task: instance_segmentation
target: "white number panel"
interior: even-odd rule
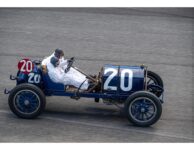
[[[41,77],[39,74],[29,73],[28,76],[28,83],[36,83],[36,84],[40,83]]]
[[[104,90],[110,90],[117,91],[118,87],[117,86],[113,86],[109,84],[112,82],[119,82],[119,84],[115,83],[117,85],[119,85],[121,90],[125,92],[127,92],[131,90],[132,90],[133,76],[133,71],[130,69],[121,69],[120,72],[120,79],[119,81],[115,79],[119,76],[118,73],[118,68],[106,68],[104,72],[104,75],[108,74],[108,76],[104,83]],[[114,80],[116,81],[113,81]]]

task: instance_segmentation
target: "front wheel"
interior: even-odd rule
[[[26,83],[18,85],[11,91],[8,101],[10,108],[14,114],[21,118],[30,119],[35,118],[41,114],[45,107],[46,103],[45,96],[43,92],[36,86],[31,84],[27,84]]]
[[[129,97],[126,101],[125,104],[125,110],[127,117],[131,123],[132,122],[134,125],[144,127],[152,125],[158,121],[161,115],[162,111],[162,106],[159,99],[153,94],[149,92],[145,91],[138,91],[140,92],[136,92],[130,96]]]
[[[154,85],[158,85],[163,88],[163,81],[161,77],[157,74],[156,73],[149,70],[147,72],[147,85],[154,84]]]
[[[163,81],[161,77],[157,74],[154,72],[148,70],[147,73],[147,77],[146,81],[147,89],[148,91],[154,94],[158,97],[160,97],[162,95],[163,91],[160,89],[156,87],[151,86],[154,85],[161,87],[159,88],[163,88]]]

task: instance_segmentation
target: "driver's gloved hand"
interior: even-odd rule
[[[73,61],[74,57],[73,57],[69,59],[68,62],[69,63],[71,63]]]
[[[65,69],[65,73],[67,73],[67,69]]]

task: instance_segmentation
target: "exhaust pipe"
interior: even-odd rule
[[[11,90],[7,90],[5,87],[4,92],[4,94],[10,94]]]

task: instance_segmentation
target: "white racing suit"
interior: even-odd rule
[[[65,61],[64,58],[59,59],[59,66],[55,67],[50,63],[50,59],[54,56],[54,52],[52,55],[46,58],[42,61],[42,65],[46,65],[47,66],[48,74],[50,78],[53,82],[59,83],[63,83],[65,85],[72,85],[83,90],[87,90],[89,85],[88,80],[85,75],[84,75],[75,69],[71,67],[69,71],[66,74],[64,70],[66,69],[68,63],[66,59]]]

